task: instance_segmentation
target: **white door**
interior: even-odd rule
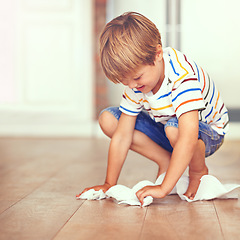
[[[92,19],[93,11],[92,0],[7,0],[0,0],[0,49],[1,53],[0,58],[0,100],[0,135],[47,135],[52,136],[81,135],[90,136],[92,132],[94,110],[93,103],[93,74],[92,39]]]

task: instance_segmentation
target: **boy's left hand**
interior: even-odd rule
[[[167,195],[163,190],[161,185],[156,185],[158,186],[147,186],[141,189],[137,192],[136,191],[136,195],[139,200],[141,204],[142,206],[143,204],[143,199],[148,196],[152,196],[154,198],[163,198]]]

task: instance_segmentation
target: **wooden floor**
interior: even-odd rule
[[[164,240],[179,239],[201,239],[228,240],[240,239],[240,203],[236,200],[224,200],[202,201],[190,203],[181,200],[176,196],[169,196],[160,200],[156,200],[148,207],[142,208],[116,204],[113,200],[90,201],[76,200],[74,196],[85,187],[104,182],[108,144],[108,140],[104,139],[40,139],[0,138],[0,240],[7,240],[41,240],[108,239],[132,239],[160,239]],[[223,146],[214,156],[207,159],[210,172],[224,182],[240,183],[240,141],[226,141]],[[130,152],[119,182],[130,187],[144,179],[154,181],[157,170],[155,165],[137,154]]]

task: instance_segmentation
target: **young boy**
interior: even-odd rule
[[[188,198],[193,199],[197,191],[202,176],[208,174],[208,169],[205,163],[205,158],[215,152],[223,142],[224,136],[228,129],[228,115],[227,110],[214,83],[206,72],[193,61],[182,53],[172,48],[162,48],[160,33],[151,21],[139,13],[129,12],[114,19],[105,26],[100,38],[100,48],[101,64],[106,75],[113,83],[121,83],[126,86],[119,108],[110,107],[102,112],[99,119],[100,126],[105,134],[111,138],[106,179],[103,185],[86,188],[83,192],[91,189],[107,191],[112,186],[116,184],[121,170],[129,149],[137,152],[157,163],[159,168],[158,176],[166,171],[165,179],[160,186],[147,186],[135,193],[142,204],[144,197],[149,196],[156,198],[162,198],[169,194],[185,170],[189,165],[189,185],[185,194]]]

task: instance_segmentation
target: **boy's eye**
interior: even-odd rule
[[[134,78],[134,80],[138,80],[142,77],[140,76],[136,78]]]

